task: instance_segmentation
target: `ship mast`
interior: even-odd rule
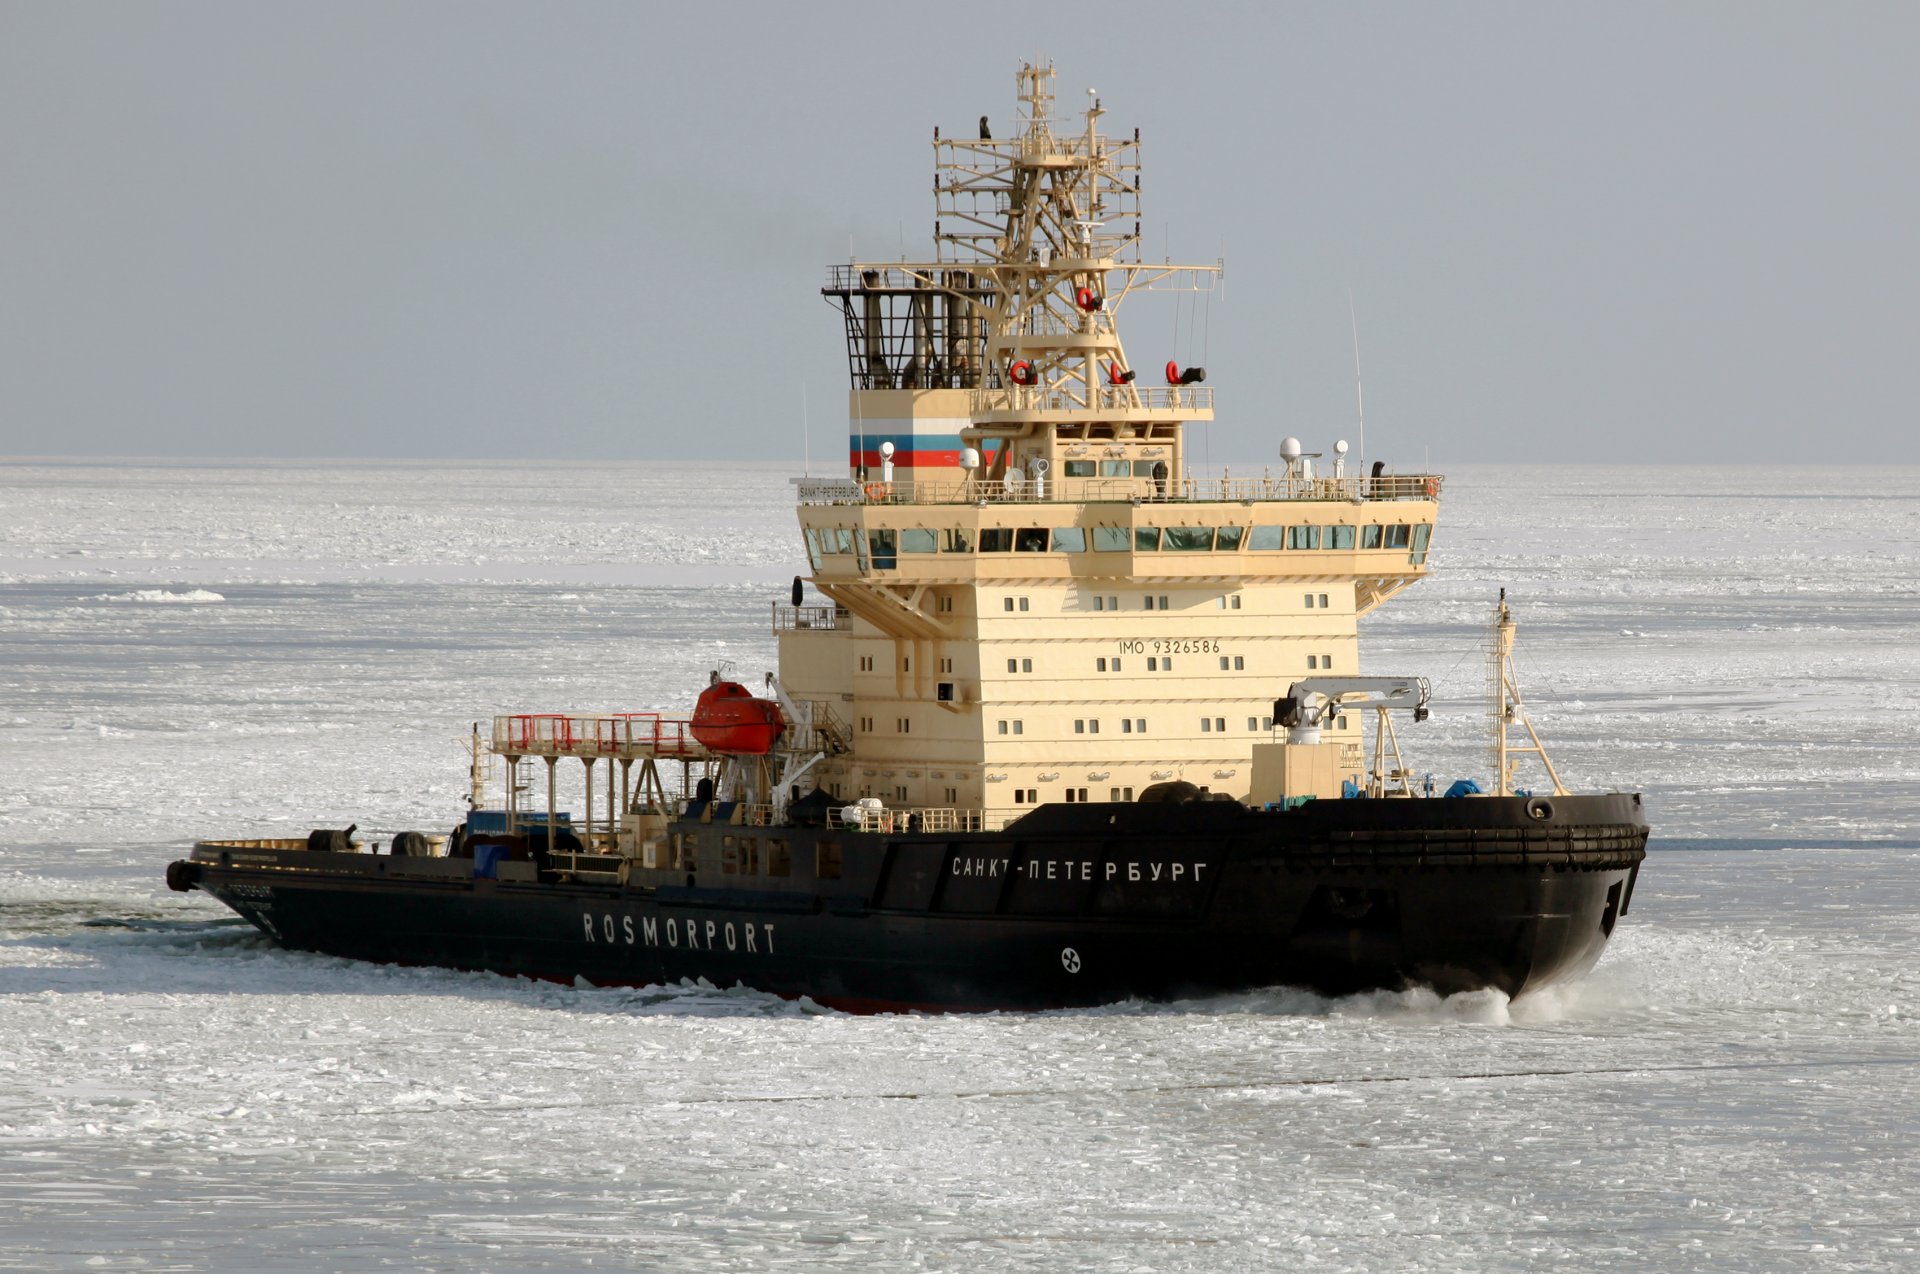
[[[1027,63],[1017,72],[1020,125],[1014,137],[994,137],[984,116],[977,137],[934,137],[935,261],[852,262],[834,269],[823,294],[844,312],[852,383],[852,469],[864,481],[890,462],[909,479],[954,476],[969,447],[996,448],[986,480],[1005,478],[1015,439],[1038,439],[1076,422],[1134,423],[1133,436],[1145,440],[1153,422],[1173,429],[1157,454],[1178,474],[1177,426],[1213,418],[1211,392],[1199,387],[1204,369],[1178,369],[1165,386],[1138,383],[1115,326],[1118,307],[1135,291],[1212,291],[1221,266],[1142,262],[1140,138],[1105,136],[1098,129],[1104,110],[1091,89],[1083,128],[1062,132],[1054,115],[1054,69]],[[965,391],[950,401],[931,391]]]
[[[1495,793],[1499,796],[1513,795],[1514,771],[1523,755],[1536,755],[1553,785],[1554,795],[1568,795],[1527,714],[1512,666],[1516,626],[1506,600],[1506,590],[1501,589],[1489,640],[1488,651],[1489,702],[1491,707]],[[1516,740],[1516,731],[1524,731],[1526,742]]]

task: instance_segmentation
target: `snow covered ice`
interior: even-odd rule
[[[756,676],[774,657],[767,610],[802,566],[785,466],[72,464],[0,468],[0,1269],[1082,1269],[1911,1269],[1920,1257],[1920,470],[1480,467],[1450,473],[1432,577],[1363,625],[1366,671],[1432,675],[1435,719],[1406,733],[1410,763],[1442,780],[1485,773],[1480,632],[1500,585],[1517,606],[1521,678],[1556,761],[1574,787],[1643,789],[1656,836],[1631,909],[1594,975],[1535,997],[1382,995],[1330,1001],[1283,989],[1200,1002],[1033,1015],[855,1018],[757,994],[695,987],[599,991],[284,953],[204,896],[166,893],[160,873],[199,836],[299,834],[314,826],[445,830],[459,815],[470,723],[513,710],[684,710],[719,660]],[[704,493],[739,491],[723,517]]]

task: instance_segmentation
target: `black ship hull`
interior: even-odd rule
[[[202,888],[287,947],[382,962],[635,986],[704,978],[855,1011],[1041,1009],[1292,985],[1332,994],[1423,985],[1444,993],[1491,987],[1515,995],[1589,970],[1629,903],[1648,834],[1637,795],[1329,801],[1283,811],[1252,811],[1232,802],[1046,806],[994,833],[899,832],[732,824],[727,807],[700,809],[670,826],[676,867],[581,870],[578,859],[475,864],[482,860],[328,853],[283,842],[205,842],[167,874],[175,889]]]

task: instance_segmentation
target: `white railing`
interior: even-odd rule
[[[851,613],[846,609],[830,605],[818,606],[794,606],[782,603],[772,603],[772,624],[774,631],[811,630],[837,631],[851,627]]]
[[[810,499],[803,492],[802,505],[886,504],[921,505],[1000,503],[1026,504],[1110,502],[1126,503],[1323,501],[1360,502],[1436,499],[1442,491],[1443,477],[1429,474],[1303,479],[1285,476],[1249,478],[1097,478],[1061,477],[1057,471],[1040,482],[1017,476],[999,480],[952,480],[896,479],[815,491]]]
[[[994,413],[1081,412],[1088,410],[1084,385],[1066,380],[1033,386],[974,390],[971,395],[972,416],[977,420]],[[1124,385],[1096,387],[1094,407],[1103,412],[1211,412],[1213,408],[1213,388],[1199,385],[1163,386]]]

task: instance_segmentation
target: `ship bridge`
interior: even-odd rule
[[[1344,443],[1326,464],[1288,439],[1275,469],[1197,477],[1187,464],[1186,426],[1213,419],[1216,396],[1206,370],[1157,353],[1136,367],[1120,337],[1118,317],[1135,293],[1164,292],[1196,302],[1217,287],[1222,266],[1142,259],[1140,134],[1109,135],[1097,94],[1077,125],[1056,119],[1051,67],[1020,68],[1016,126],[933,134],[934,252],[930,260],[852,261],[832,267],[823,291],[843,320],[850,381],[848,474],[797,480],[799,515],[813,586],[829,605],[775,607],[781,681],[845,714],[853,747],[822,762],[817,778],[834,796],[902,807],[980,808],[989,824],[1051,801],[1131,800],[1157,783],[1183,781],[1225,796],[1248,797],[1254,746],[1274,737],[1274,700],[1303,677],[1359,675],[1358,619],[1426,574],[1443,482],[1437,474],[1347,471]],[[1357,773],[1361,725],[1340,713],[1325,731],[1345,773]]]

